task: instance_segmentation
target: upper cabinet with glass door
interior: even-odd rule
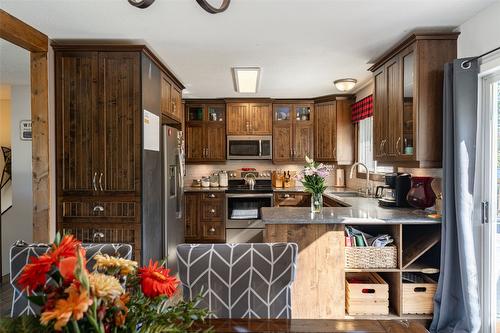
[[[313,111],[314,105],[312,101],[280,101],[280,103],[273,104],[273,163],[284,163],[304,160],[305,156],[313,156],[314,145],[313,138]]]
[[[403,105],[401,121],[402,121],[401,128],[401,134],[398,138],[396,146],[397,153],[403,159],[407,158],[413,160],[415,151],[414,149],[415,135],[414,109],[415,83],[415,56],[414,49],[412,48],[403,53],[401,57],[402,73],[403,77],[402,81],[403,85]]]
[[[421,34],[417,33],[411,35],[379,58],[369,70],[373,72],[375,76],[374,107],[374,145],[375,157],[380,164],[413,167],[441,167],[442,161],[442,100],[444,64],[453,61],[456,57],[456,41],[459,33],[429,33]]]

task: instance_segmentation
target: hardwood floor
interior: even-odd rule
[[[11,305],[12,303],[12,288],[9,282],[3,282],[0,287],[0,317],[10,316]]]

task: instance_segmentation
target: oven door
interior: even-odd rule
[[[227,136],[227,158],[230,159],[242,160],[243,159],[272,159],[272,138],[269,136]]]
[[[261,207],[273,207],[273,193],[267,193],[251,194],[245,193],[243,194],[226,194],[226,229],[251,228],[265,228],[261,220]]]

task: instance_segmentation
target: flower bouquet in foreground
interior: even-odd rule
[[[332,171],[333,167],[322,163],[318,163],[306,156],[306,164],[303,170],[302,170],[297,174],[296,179],[302,183],[304,187],[307,192],[311,193],[311,212],[318,213],[316,212],[321,212],[323,205],[323,194],[326,189],[325,180],[330,173]]]
[[[29,300],[41,307],[41,313],[39,317],[22,316],[17,318],[0,320],[0,332],[68,332],[81,333],[85,332],[106,333],[135,332],[186,332],[196,320],[205,320],[208,314],[206,310],[195,308],[193,302],[180,302],[174,305],[168,300],[175,292],[179,282],[176,278],[169,275],[169,271],[157,262],[150,261],[148,266],[138,268],[137,262],[105,255],[95,255],[96,263],[91,273],[86,269],[85,250],[73,236],[68,235],[61,238],[59,234],[46,255],[30,258],[30,263],[25,266],[18,281],[20,286],[27,291]]]

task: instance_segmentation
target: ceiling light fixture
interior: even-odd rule
[[[206,11],[212,14],[220,13],[225,11],[229,6],[230,2],[230,0],[222,0],[222,2],[219,7],[214,6],[210,4],[209,0],[196,0],[199,5]],[[135,7],[137,7],[143,9],[147,8],[156,0],[128,0],[129,3]]]
[[[346,78],[342,79],[336,80],[334,82],[335,87],[340,91],[345,92],[349,91],[352,89],[353,89],[357,82],[357,80],[352,78]]]
[[[236,92],[243,93],[255,93],[257,92],[260,76],[260,67],[233,67],[233,78]]]

